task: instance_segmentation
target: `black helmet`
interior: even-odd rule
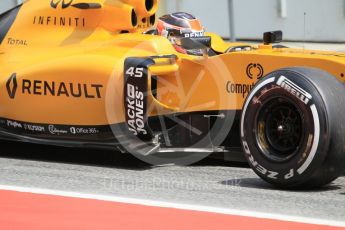
[[[194,16],[188,13],[182,12],[177,12],[160,17],[158,21],[157,28],[158,35],[164,36],[169,39],[176,49],[178,51],[182,53],[188,53],[195,54],[196,50],[192,51],[186,50],[181,47],[180,38],[184,38],[203,37],[205,30],[201,23],[201,21]],[[201,52],[197,52],[198,55]]]

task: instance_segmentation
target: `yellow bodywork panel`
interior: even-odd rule
[[[15,120],[36,123],[86,125],[105,125],[125,122],[124,100],[124,62],[129,57],[152,57],[156,64],[149,67],[148,95],[149,109],[149,116],[161,114],[203,111],[240,110],[247,95],[258,80],[273,71],[287,67],[301,66],[318,68],[327,71],[342,81],[345,73],[345,53],[311,51],[285,48],[274,48],[270,45],[255,47],[242,43],[226,43],[217,34],[207,33],[212,39],[212,49],[220,55],[213,56],[193,56],[178,53],[166,38],[141,34],[153,25],[158,2],[156,0],[151,10],[146,10],[142,0],[113,0],[57,1],[27,0],[21,7],[0,46],[0,117]],[[225,53],[230,47],[249,46],[249,50]],[[163,58],[164,54],[175,57]]]

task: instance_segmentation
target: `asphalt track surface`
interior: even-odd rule
[[[193,205],[199,205],[220,208],[224,208],[272,214],[295,216],[333,221],[345,222],[345,177],[341,177],[332,184],[322,189],[310,191],[285,191],[276,189],[261,180],[245,165],[241,165],[211,160],[205,160],[197,164],[186,167],[171,166],[167,167],[152,167],[128,155],[106,151],[78,149],[71,149],[4,142],[0,142],[1,146],[0,159],[0,185],[35,188],[108,196],[134,198]]]

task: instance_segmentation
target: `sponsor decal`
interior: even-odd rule
[[[6,124],[7,124],[8,127],[17,128],[18,128],[22,129],[23,127],[21,123],[15,121],[7,120]]]
[[[33,21],[33,23],[34,25],[51,26],[51,25],[65,27],[84,27],[86,26],[86,22],[85,18],[81,17],[69,17],[49,16],[34,16]]]
[[[45,127],[37,125],[28,124],[24,123],[24,129],[29,131],[36,132],[45,132]]]
[[[37,133],[37,134],[42,135],[42,133],[48,136],[48,135],[69,136],[81,136],[93,134],[106,134],[110,132],[110,127],[106,125],[107,126],[79,126],[48,124],[43,124],[31,123],[20,121],[12,120],[4,118],[0,118],[0,128],[7,130],[11,130],[10,133],[22,134],[24,133],[29,135]],[[44,136],[40,136],[40,138],[42,137]]]
[[[264,69],[262,65],[260,64],[258,64],[252,63],[248,65],[246,69],[246,73],[248,77],[249,78],[254,80],[258,80],[264,76]]]
[[[33,20],[33,24],[36,25],[49,26],[74,27],[86,27],[86,19],[83,17],[79,17],[79,12],[75,17],[71,16],[69,17],[59,16],[53,15],[55,16],[45,15],[38,15],[34,16]],[[71,7],[79,9],[79,10],[98,9],[102,8],[102,5],[99,3],[72,3],[75,1],[71,0],[51,0],[50,5],[53,9],[61,9],[63,10]]]
[[[6,84],[6,87],[8,94],[11,99],[15,98],[16,93],[18,86],[16,77],[16,73],[15,73],[13,74],[12,74],[10,78],[8,80]]]
[[[102,5],[98,3],[77,3],[73,4],[74,0],[51,0],[50,5],[52,8],[57,9],[61,4],[61,9],[65,9],[71,7],[72,7],[85,10],[88,9],[98,9],[102,7]]]
[[[125,62],[125,69],[124,73],[125,77],[124,92],[124,104],[126,116],[126,122],[128,130],[140,139],[143,140],[148,140],[152,138],[152,134],[148,124],[147,113],[147,105],[146,94],[148,90],[148,66],[154,64],[154,61],[150,59],[132,58],[127,58]]]
[[[185,38],[189,38],[202,37],[204,36],[204,32],[202,30],[201,32],[197,32],[187,33],[184,34]]]
[[[48,128],[49,132],[54,135],[56,135],[67,134],[68,132],[68,131],[56,128],[54,125],[49,125]]]
[[[226,87],[227,92],[230,94],[238,94],[242,95],[243,98],[247,98],[246,97],[254,87],[255,85],[255,83],[249,84],[233,83],[230,81],[228,81]]]
[[[17,129],[23,129],[27,131],[36,132],[45,132],[45,127],[40,125],[36,125],[25,123],[18,121],[10,120],[6,120],[6,122],[5,122],[7,127]]]
[[[51,7],[55,9],[57,8],[60,3],[61,3],[61,8],[64,9],[69,7],[73,2],[73,0],[65,1],[67,0],[59,0],[57,1],[51,0]]]
[[[93,84],[71,83],[48,81],[35,80],[23,79],[17,80],[15,72],[7,82],[6,86],[8,94],[11,99],[15,98],[17,94],[18,84],[21,88],[20,93],[23,95],[51,96],[62,97],[60,96],[79,98],[83,97],[87,99],[98,99],[102,98],[102,93],[103,85],[99,84]]]
[[[250,84],[240,83],[241,82],[234,83],[230,81],[228,81],[226,85],[226,91],[230,94],[238,94],[242,95],[242,98],[246,98],[247,96],[251,91],[254,87],[256,83],[254,82]],[[261,64],[256,64],[252,63],[247,66],[246,70],[246,74],[249,79],[257,81],[258,80],[263,77],[264,73],[264,70]]]
[[[100,131],[96,128],[91,128],[75,127],[71,127],[70,129],[70,133],[75,134],[73,135],[80,134],[98,134],[99,132]]]
[[[296,97],[300,100],[307,105],[312,98],[312,95],[304,90],[293,82],[285,77],[286,76],[282,76],[278,79],[277,84],[277,85],[281,87]]]
[[[27,41],[25,40],[20,39],[8,38],[7,41],[8,41],[7,44],[10,45],[25,46],[27,46]]]
[[[135,135],[142,134],[146,135],[147,131],[145,130],[144,113],[144,92],[139,91],[138,88],[133,85],[129,84],[127,84],[127,115],[129,119],[127,121],[128,126],[130,131]]]

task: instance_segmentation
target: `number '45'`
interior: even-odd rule
[[[138,68],[130,67],[126,72],[126,74],[130,76],[131,77],[141,78],[143,77],[144,69],[145,68]]]

